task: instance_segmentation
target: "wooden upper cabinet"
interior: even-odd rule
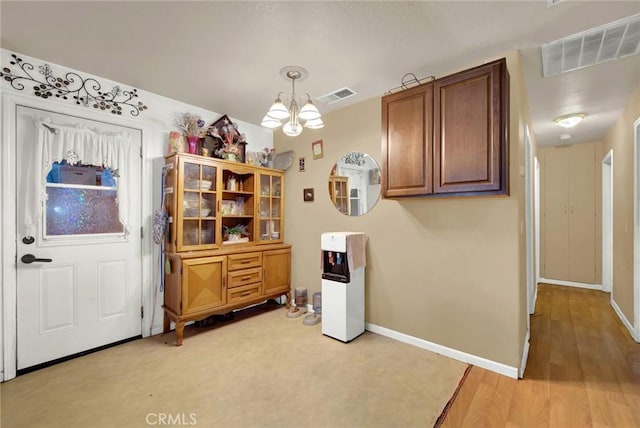
[[[434,196],[495,195],[508,193],[508,113],[509,109],[508,76],[505,58],[497,61],[426,83],[382,98],[382,148],[383,166],[382,183],[383,197],[389,198],[409,196]]]
[[[504,194],[508,193],[507,182],[507,157],[508,79],[506,69],[506,63],[503,59],[434,81],[434,193],[452,193],[481,192],[485,194]]]
[[[405,91],[383,97],[382,102],[382,148],[383,166],[382,183],[383,197],[394,197],[424,195],[432,192],[432,175],[433,101],[433,83],[427,83]]]

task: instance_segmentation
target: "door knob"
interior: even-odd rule
[[[52,259],[48,258],[37,258],[32,254],[26,254],[21,257],[21,261],[26,264],[30,264],[34,262],[52,262]]]

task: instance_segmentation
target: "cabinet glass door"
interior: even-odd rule
[[[348,177],[335,176],[331,176],[329,182],[329,191],[332,201],[337,209],[341,212],[348,215],[350,214],[349,210]]]
[[[178,196],[178,212],[173,221],[178,221],[177,233],[177,247],[178,251],[212,248],[216,248],[216,205],[217,197],[216,180],[217,172],[215,166],[204,163],[191,162],[186,159],[181,159],[179,167],[179,179],[182,185],[177,187],[180,192]]]
[[[260,173],[259,202],[259,211],[258,215],[259,221],[259,240],[265,242],[275,241],[280,242],[283,240],[282,231],[283,207],[283,182],[281,176],[264,173]]]

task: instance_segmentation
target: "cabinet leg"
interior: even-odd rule
[[[164,312],[163,325],[163,333],[166,334],[170,332],[170,323],[171,321],[169,317],[166,312]]]
[[[288,310],[291,306],[291,294],[290,290],[286,292],[286,307]]]
[[[176,346],[181,346],[183,341],[183,336],[185,323],[180,321],[176,323],[175,329],[176,333]]]

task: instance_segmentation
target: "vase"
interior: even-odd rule
[[[199,139],[199,137],[194,135],[189,135],[191,136],[187,136],[188,145],[188,149],[190,154],[196,154],[197,152],[197,147]]]
[[[237,241],[239,240],[241,235],[239,234],[229,234],[228,236],[228,240],[231,241]]]
[[[232,153],[228,153],[225,155],[225,159],[229,161],[236,162],[238,161],[237,155]]]

